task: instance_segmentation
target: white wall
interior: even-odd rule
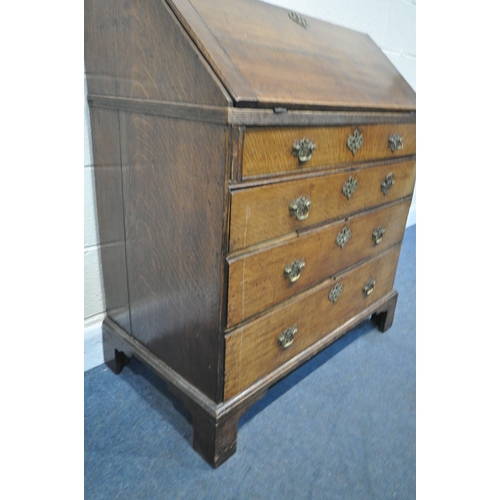
[[[416,0],[267,0],[267,2],[314,17],[366,33],[377,43],[411,86],[416,90]],[[99,253],[99,247],[94,190],[89,118],[87,102],[85,94],[84,111],[85,128],[84,141],[84,272],[84,317],[85,339],[85,370],[103,363],[100,344],[100,327],[105,309]],[[416,199],[414,198],[408,220],[408,226],[416,223]]]
[[[96,208],[95,202],[91,144],[91,135],[89,113],[86,95],[87,90],[85,78],[84,113],[84,369],[86,370],[103,363],[101,340],[101,325],[105,309],[105,304],[102,281]]]

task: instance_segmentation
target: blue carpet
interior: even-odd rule
[[[395,286],[399,295],[393,327],[383,334],[368,320],[274,386],[242,418],[239,425],[237,453],[215,471],[191,448],[192,429],[190,416],[168,390],[162,381],[134,358],[118,377],[104,365],[85,372],[85,496],[86,500],[109,499],[267,499],[367,499],[414,499],[416,495],[416,422],[416,378],[415,255],[416,225],[406,229]]]

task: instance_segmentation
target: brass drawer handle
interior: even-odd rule
[[[294,327],[288,327],[285,331],[281,333],[278,337],[277,343],[284,349],[288,348],[293,342],[296,335],[298,331],[297,325],[292,326]]]
[[[305,260],[304,257],[301,261],[295,260],[290,264],[286,265],[284,269],[284,273],[285,277],[289,279],[291,283],[296,282],[300,277],[302,269],[305,267]]]
[[[402,136],[398,133],[394,133],[396,134],[391,135],[388,140],[388,145],[392,152],[402,150],[403,148],[403,140]]]
[[[349,240],[351,237],[351,233],[350,229],[345,226],[344,227],[338,234],[336,240],[337,245],[342,249]]]
[[[365,283],[363,287],[363,291],[366,296],[368,296],[373,292],[376,281],[375,279],[371,279],[366,283]]]
[[[381,226],[373,230],[372,237],[375,244],[376,245],[378,245],[382,240],[386,230],[385,229],[385,228]]]
[[[309,161],[312,157],[313,151],[317,148],[312,138],[310,142],[305,136],[300,142],[295,138],[292,148],[292,152],[294,156],[298,157],[300,162],[303,163]]]
[[[344,183],[342,190],[343,195],[349,200],[356,190],[358,186],[358,181],[351,176],[350,176],[348,180]]]
[[[384,195],[385,196],[395,183],[394,174],[391,172],[383,179],[381,185],[381,189]]]
[[[343,291],[344,287],[344,285],[339,283],[336,283],[334,287],[330,290],[328,297],[328,298],[331,302],[335,303]]]
[[[353,135],[349,136],[347,140],[347,145],[348,149],[352,152],[353,155],[360,149],[363,143],[363,137],[362,133],[360,133],[358,129],[355,129]]]
[[[301,196],[295,201],[292,200],[289,208],[291,216],[295,216],[297,220],[301,221],[307,219],[309,215],[309,209],[312,203],[310,197],[304,198],[305,197]]]

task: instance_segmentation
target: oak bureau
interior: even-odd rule
[[[85,59],[91,120],[96,196],[107,316],[102,329],[106,362],[117,374],[133,355],[160,375],[193,416],[193,447],[215,467],[235,453],[239,417],[274,383],[371,315],[382,332],[392,325],[397,298],[393,284],[415,181],[416,141],[416,95],[374,42],[366,35],[255,0],[85,0]]]

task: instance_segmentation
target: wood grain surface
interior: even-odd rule
[[[89,94],[224,106],[231,106],[231,100],[224,88],[170,9],[163,0],[85,0],[85,64]]]
[[[415,161],[399,162],[339,172],[292,181],[234,190],[231,195],[230,252],[242,249],[252,245],[285,235],[321,223],[340,218],[358,211],[391,202],[412,194],[415,181]],[[311,203],[307,219],[301,220],[290,214],[290,202],[296,200],[301,196],[305,198],[310,197]],[[385,196],[381,189],[381,181],[392,171],[396,182]],[[357,181],[357,188],[349,199],[342,193],[343,186],[351,177]]]
[[[223,231],[226,164],[227,128],[215,125],[128,113],[121,113],[122,157],[124,176],[124,194],[132,334],[157,356],[211,398],[217,401],[221,380],[220,317],[221,285],[224,262],[222,249],[224,237]]]
[[[400,123],[398,124],[386,124],[332,127],[248,128],[245,134],[245,145],[243,153],[242,174],[243,178],[287,172],[302,172],[319,167],[343,165],[349,163],[414,155],[416,151],[416,123]],[[309,141],[313,139],[316,147],[309,161],[302,163],[292,152],[292,146],[295,140],[300,141],[305,136]],[[347,141],[356,129],[363,135],[363,144],[354,155],[347,146]],[[392,152],[388,144],[389,136],[397,132],[403,136],[404,146],[402,150]]]
[[[362,265],[335,277],[279,306],[263,316],[234,331],[226,336],[226,351],[224,400],[230,399],[248,387],[260,378],[270,373],[374,302],[390,292],[393,286],[400,249],[399,244]],[[290,347],[283,349],[277,342],[278,336],[289,327],[297,325],[298,331]],[[343,284],[343,290],[335,303],[328,299],[329,293],[336,283]],[[372,294],[366,296],[362,288],[369,279],[376,281]]]
[[[396,109],[405,110],[415,109],[415,93],[376,44],[367,35],[306,16],[307,30],[290,19],[288,10],[255,0],[219,0],[215,8],[213,3],[202,0],[168,0],[169,4],[184,15],[184,25],[231,94],[236,106],[247,107],[261,106],[273,108],[279,106],[309,108],[355,108],[392,110]],[[198,13],[198,21],[192,8]]]
[[[347,267],[381,252],[402,240],[411,200],[407,200],[384,208],[348,218],[302,234],[295,238],[252,253],[247,253],[229,260],[228,308],[227,327],[231,327],[276,304],[299,293]],[[296,260],[305,259],[305,266],[299,279],[293,283],[284,276],[284,267]],[[351,237],[342,249],[337,245],[336,238],[345,226],[351,231]],[[381,226],[386,230],[381,243],[375,245],[372,236],[373,230]]]

